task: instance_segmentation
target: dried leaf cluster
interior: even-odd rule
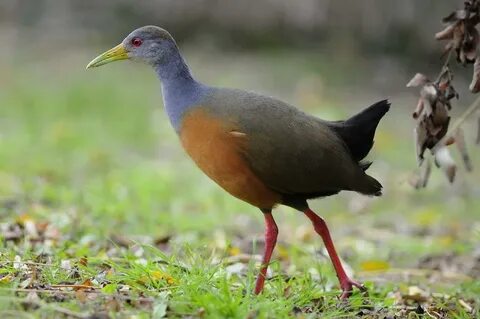
[[[448,41],[445,47],[446,52],[454,50],[457,56],[457,61],[462,64],[475,63],[477,56],[477,48],[479,40],[479,34],[475,26],[480,22],[479,15],[479,4],[477,0],[469,0],[464,2],[464,9],[458,10],[453,12],[443,19],[443,22],[447,25],[445,29],[437,33],[434,37],[438,40],[448,40]]]
[[[424,153],[427,149],[431,151],[436,166],[442,169],[451,183],[455,180],[457,167],[447,146],[455,143],[462,156],[467,171],[472,171],[472,165],[467,150],[462,129],[460,125],[480,104],[476,103],[470,107],[452,130],[450,112],[452,108],[451,100],[460,98],[452,84],[453,74],[449,66],[450,59],[455,53],[457,62],[463,65],[473,64],[473,78],[469,88],[472,93],[478,93],[480,89],[480,58],[478,54],[479,33],[476,27],[480,20],[480,0],[469,0],[464,2],[464,8],[453,12],[442,20],[447,26],[435,35],[435,39],[447,41],[444,54],[446,58],[442,69],[436,80],[432,81],[425,74],[417,73],[406,86],[420,88],[420,97],[412,117],[418,122],[415,131],[415,138],[417,161],[423,172],[410,181],[415,188],[426,187],[431,169],[430,161],[425,161]],[[480,142],[480,118],[479,121],[479,137],[476,142]]]

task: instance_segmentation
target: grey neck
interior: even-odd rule
[[[193,77],[188,66],[176,47],[167,56],[167,58],[153,65],[162,85],[163,99],[167,114],[174,129],[179,133],[182,119],[185,112],[191,107],[196,106],[203,94],[204,90],[204,86],[196,81]]]

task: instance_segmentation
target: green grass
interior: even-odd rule
[[[145,67],[127,63],[108,66],[92,71],[82,71],[86,60],[66,56],[66,60],[7,64],[0,65],[0,70],[5,76],[0,93],[0,209],[2,246],[0,256],[0,314],[16,318],[86,317],[95,314],[107,314],[113,318],[187,317],[220,318],[335,318],[363,316],[374,318],[395,314],[413,319],[415,304],[407,300],[409,286],[418,286],[429,293],[437,293],[423,305],[439,309],[453,318],[473,318],[478,315],[480,288],[477,277],[464,273],[463,258],[471,257],[480,239],[477,173],[467,176],[461,169],[459,182],[449,187],[439,171],[434,171],[433,180],[426,190],[414,191],[406,183],[406,177],[415,164],[410,132],[413,125],[403,105],[396,105],[379,130],[371,173],[383,181],[387,195],[369,202],[356,195],[348,194],[313,202],[313,206],[329,223],[339,251],[358,279],[365,281],[370,289],[368,297],[355,293],[349,305],[341,305],[335,297],[339,294],[336,278],[320,240],[302,215],[286,208],[279,208],[275,214],[280,230],[280,242],[271,267],[273,277],[266,285],[265,293],[256,298],[251,293],[258,266],[255,256],[261,253],[263,226],[262,216],[257,210],[229,196],[199,172],[183,152],[161,108],[161,97],[157,80]],[[275,54],[235,57],[191,56],[192,64],[205,81],[225,86],[252,88],[279,96],[322,116],[340,118],[357,111],[361,103],[355,101],[355,109],[341,108],[332,93],[347,85],[334,76],[334,88],[327,87],[322,95],[316,89],[325,79],[315,73],[332,74],[328,62],[320,63],[310,55],[295,58],[285,53]],[[443,256],[453,254],[451,273],[417,270],[420,258],[433,255]],[[27,228],[30,222],[39,230],[46,228],[52,233],[35,240]],[[52,285],[91,283],[92,287],[87,289],[52,288]],[[466,311],[459,299],[475,308],[472,312]],[[7,236],[16,226],[18,234],[13,240]],[[478,149],[471,153],[478,164]],[[375,273],[367,264],[382,268]]]

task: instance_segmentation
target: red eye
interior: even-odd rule
[[[133,38],[131,41],[132,45],[136,47],[138,47],[142,44],[142,40],[139,38]]]

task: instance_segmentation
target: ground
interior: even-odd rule
[[[264,294],[256,297],[252,292],[263,243],[263,219],[260,211],[229,196],[199,172],[183,152],[163,112],[158,80],[146,67],[131,63],[119,63],[84,72],[84,66],[99,50],[83,54],[17,63],[0,63],[0,147],[0,313],[5,318],[291,318],[475,318],[480,316],[480,236],[478,171],[468,175],[460,165],[457,182],[450,186],[440,171],[434,170],[432,180],[427,189],[418,191],[409,186],[408,179],[416,165],[411,136],[413,125],[410,115],[415,103],[415,96],[392,96],[392,110],[379,127],[370,172],[385,184],[385,196],[373,199],[346,193],[339,196],[312,202],[312,207],[326,219],[348,271],[369,288],[368,295],[356,291],[348,303],[338,302],[338,283],[322,243],[304,216],[282,206],[274,212],[281,233]],[[310,54],[278,53],[231,55],[213,58],[209,55],[187,54],[198,75],[207,82],[219,85],[247,88],[275,95],[299,106],[307,111],[329,119],[343,118],[386,96],[379,92],[364,93],[363,88],[347,90],[343,86],[355,86],[356,77],[341,77],[353,66],[343,63],[345,70],[330,70],[329,61]],[[475,164],[480,153],[473,145],[473,139],[468,133]]]

